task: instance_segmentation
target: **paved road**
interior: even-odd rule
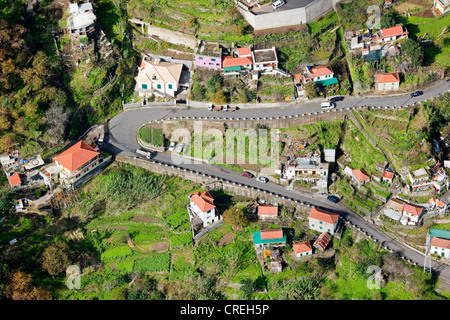
[[[344,219],[360,228],[386,247],[423,267],[424,258],[423,254],[393,239],[384,233],[376,226],[366,220],[348,208],[340,204],[334,204],[326,200],[325,196],[305,194],[273,183],[262,184],[253,179],[244,178],[239,172],[218,166],[202,163],[182,163],[182,158],[163,153],[157,153],[153,159],[164,163],[175,164],[183,168],[233,181],[251,186],[258,187],[270,192],[282,195],[293,199],[340,213]],[[202,109],[191,109],[176,107],[164,107],[158,108],[151,107],[130,110],[122,112],[108,122],[109,138],[105,145],[105,149],[115,155],[120,155],[136,156],[135,151],[139,146],[136,140],[137,132],[140,126],[150,121],[167,119],[169,117],[183,116],[198,117],[213,112]],[[430,99],[448,91],[450,87],[450,82],[444,81],[424,90],[424,95],[412,98],[407,94],[378,98],[363,98],[353,97],[337,103],[337,109],[359,106],[404,106]],[[320,111],[320,102],[281,108],[272,108],[252,110],[239,110],[226,116],[230,118],[237,117],[243,117],[286,116]],[[433,271],[444,281],[450,284],[450,267],[432,260]]]

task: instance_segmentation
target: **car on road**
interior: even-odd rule
[[[418,90],[420,91],[416,91],[412,93],[411,94],[411,98],[419,96],[423,94],[423,91]]]
[[[253,178],[254,177],[253,174],[247,171],[244,171],[242,174],[242,176],[249,178]]]
[[[340,199],[340,198],[336,196],[331,195],[327,197],[327,201],[328,200],[334,203],[338,203]]]
[[[340,96],[336,97],[333,97],[329,99],[331,103],[332,102],[336,102],[344,100],[344,97]]]
[[[283,6],[283,5],[287,3],[283,0],[278,0],[274,2],[273,2],[272,6],[275,10],[276,9]]]
[[[333,102],[323,102],[325,103],[321,103],[321,108],[324,109],[332,109],[336,107],[335,103]]]
[[[176,152],[179,154],[182,152],[185,146],[185,145],[184,143],[180,143],[177,148]]]
[[[169,146],[168,151],[174,151],[175,150],[176,142],[171,142]]]
[[[257,176],[256,180],[263,183],[267,183],[269,181],[268,178],[264,177],[260,177],[262,176],[258,177]]]

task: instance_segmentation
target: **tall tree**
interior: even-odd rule
[[[70,264],[69,253],[69,246],[64,241],[60,241],[51,245],[44,250],[42,258],[42,266],[43,270],[47,271],[51,276],[55,276],[65,271]]]

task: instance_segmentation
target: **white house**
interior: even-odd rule
[[[335,213],[322,209],[314,207],[312,208],[308,217],[309,221],[309,228],[317,231],[322,233],[327,232],[333,235],[337,229],[339,217],[339,214]]]
[[[450,239],[439,238],[434,236],[433,236],[431,240],[431,253],[433,253],[445,258],[450,258]]]
[[[196,215],[202,220],[204,228],[211,224],[222,219],[222,218],[216,209],[216,207],[214,204],[214,198],[206,191],[202,193],[197,192],[190,196],[190,201],[189,206],[190,214]]]
[[[274,205],[258,205],[257,210],[258,218],[262,220],[273,220],[278,218],[278,206]]]
[[[277,68],[278,68],[278,60],[275,47],[271,47],[273,48],[265,49],[261,49],[257,50],[253,49],[252,52],[253,69],[255,70],[262,71],[271,71]],[[241,54],[240,52],[240,56],[242,56]]]
[[[159,59],[148,60],[144,59],[138,69],[138,74],[135,78],[136,82],[136,91],[138,91],[140,96],[146,96],[153,94],[157,96],[162,96],[173,99],[178,89],[183,67],[182,63],[180,64],[162,61]]]
[[[97,167],[100,161],[100,153],[92,147],[82,140],[81,140],[59,155],[53,158],[54,162],[61,170],[59,174],[59,179],[63,184],[70,185],[77,181]]]
[[[405,204],[403,210],[403,216],[407,218],[408,218],[408,224],[413,225],[417,225],[417,224],[421,217],[423,213],[423,208],[419,207],[406,203]]]
[[[313,254],[313,250],[311,245],[309,241],[304,241],[306,242],[295,243],[293,244],[293,248],[295,256],[298,258],[305,256],[311,255]]]

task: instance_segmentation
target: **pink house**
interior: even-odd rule
[[[217,69],[222,69],[222,49],[218,43],[208,43],[201,41],[199,45],[195,50],[194,57],[194,61],[195,65],[201,67],[205,67]]]

